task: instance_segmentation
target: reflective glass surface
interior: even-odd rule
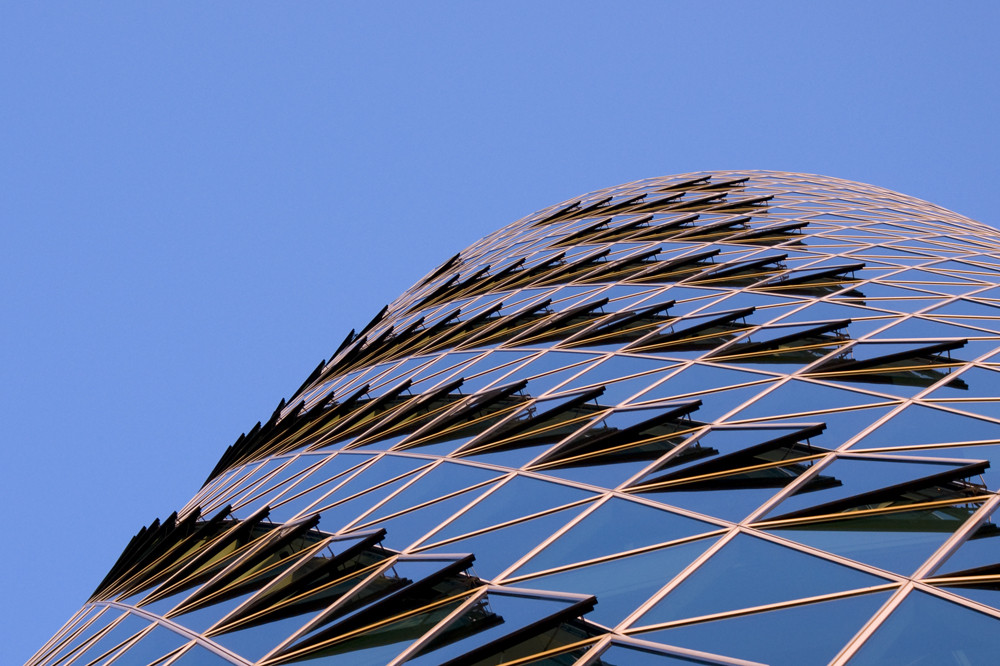
[[[996,522],[1000,432],[1000,231],[914,198],[863,184],[796,173],[722,171],[653,178],[599,190],[538,211],[478,241],[440,265],[346,338],[277,408],[225,449],[206,483],[180,511],[137,532],[88,604],[121,603],[89,626],[78,618],[32,659],[31,665],[107,660],[141,632],[150,631],[117,661],[147,664],[183,648],[175,663],[251,663],[273,652],[265,666],[299,662],[379,665],[406,653],[417,663],[571,663],[596,645],[591,664],[690,663],[731,659],[786,663],[927,663],[993,663],[1000,577]],[[159,624],[160,617],[220,646],[215,653]]]

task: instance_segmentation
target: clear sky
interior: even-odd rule
[[[645,177],[697,170],[759,168],[819,173],[883,185],[996,225],[1000,156],[1000,3],[862,2],[505,2],[256,3],[5,3],[0,14],[0,402],[5,533],[0,551],[0,663],[21,663],[82,604],[134,533],[157,517],[165,517],[194,494],[227,445],[271,412],[346,335],[421,276],[475,239],[532,211],[587,191]]]

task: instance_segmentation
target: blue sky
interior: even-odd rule
[[[7,3],[0,18],[0,279],[4,502],[7,521],[0,566],[5,597],[0,607],[0,662],[21,663],[81,605],[137,529],[179,507],[196,491],[228,443],[272,411],[345,336],[426,272],[477,238],[532,211],[587,191],[649,176],[705,169],[759,168],[820,173],[887,186],[995,225],[1000,146],[999,4],[987,1],[952,4],[882,1],[877,3],[695,2],[311,3]]]

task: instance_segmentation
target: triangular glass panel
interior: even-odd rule
[[[663,366],[664,370],[660,372],[649,373],[635,377],[616,380],[601,385],[605,389],[600,399],[601,404],[615,406],[627,401],[644,400],[640,395],[650,386],[658,382],[668,375],[676,366],[667,364]]]
[[[471,460],[484,463],[497,465],[514,469],[522,468],[554,447],[554,444],[544,444],[513,449],[485,449],[469,454],[462,453],[463,457],[467,457]]]
[[[441,604],[429,604],[422,608],[411,609],[399,615],[398,619],[393,619],[364,628],[361,633],[329,638],[318,644],[309,644],[305,641],[300,641],[286,650],[288,657],[296,656],[293,661],[307,660],[323,665],[368,666],[380,666],[389,662],[412,643],[431,630],[464,602],[463,597]]]
[[[344,483],[350,475],[356,473],[362,464],[370,462],[373,456],[366,454],[350,454],[342,453],[335,456],[279,497],[275,497],[268,516],[273,522],[282,523],[287,522],[294,516],[340,484]]]
[[[510,524],[480,533],[474,536],[449,542],[440,546],[432,547],[424,552],[433,553],[474,553],[476,557],[473,567],[477,575],[486,579],[492,579],[512,565],[538,544],[546,539],[585,509],[587,505],[579,505],[552,512],[524,521]]]
[[[566,382],[580,373],[585,371],[590,365],[590,358],[585,362],[530,379],[523,392],[526,396],[541,396],[553,393],[562,393],[568,389]],[[510,381],[518,380],[523,376],[520,371],[507,379]]]
[[[737,522],[747,517],[775,494],[779,490],[772,488],[751,488],[738,489],[694,490],[687,491],[681,488],[667,492],[653,491],[647,492],[633,491],[636,495],[661,504],[669,508],[677,508],[696,512],[719,519]]]
[[[683,398],[685,400],[697,400],[701,403],[697,410],[692,416],[701,422],[708,423],[720,422],[725,415],[729,414],[743,405],[751,401],[770,387],[770,383],[762,383],[753,385],[709,392]],[[732,417],[724,420],[730,421]]]
[[[491,591],[459,616],[451,620],[446,627],[406,663],[416,666],[436,666],[462,657],[470,663],[480,663],[483,658],[495,658],[502,652],[504,661],[513,656],[508,652],[511,641],[523,642],[532,640],[538,652],[538,637],[587,611],[592,605],[575,598],[562,599],[496,591]],[[558,647],[559,643],[545,642],[545,651]]]
[[[676,454],[668,458],[632,487],[643,486],[664,481],[674,481],[726,470],[735,471],[750,466],[763,464],[769,460],[783,460],[816,455],[826,451],[821,448],[810,446],[811,440],[823,431],[820,425],[803,426],[782,424],[773,426],[741,427],[719,426],[713,427],[694,439]]]
[[[1000,318],[992,319],[973,317],[935,317],[936,320],[953,326],[962,331],[961,337],[968,337],[988,335],[992,333],[1000,332]]]
[[[150,632],[143,635],[141,639],[134,643],[116,658],[115,662],[121,665],[128,664],[147,664],[158,661],[165,655],[172,652],[189,641],[189,639],[162,626],[157,626]]]
[[[1000,584],[997,580],[993,580],[990,585],[985,585],[981,583],[966,586],[956,585],[939,585],[937,586],[959,596],[994,608],[1000,610]]]
[[[228,666],[232,663],[215,653],[195,643],[193,647],[184,652],[178,659],[172,662],[171,666]]]
[[[86,646],[72,658],[76,664],[88,664],[113,651],[121,644],[152,625],[150,620],[133,614],[129,615],[115,625],[95,641]]]
[[[587,617],[608,627],[617,625],[713,544],[717,538],[706,538],[686,543],[538,577],[517,581],[517,586],[597,596],[599,601],[598,605]]]
[[[52,664],[67,663],[62,661],[67,655],[74,651],[79,650],[81,646],[94,639],[114,621],[122,617],[124,612],[114,608],[106,608],[95,607],[75,626],[86,625],[67,632],[62,638],[62,642],[40,655],[46,664]],[[91,618],[92,612],[105,610],[100,616],[86,624]]]
[[[807,663],[828,663],[889,597],[891,592],[885,591],[749,614],[712,621],[689,624],[663,630],[635,635],[639,639],[655,641],[704,652],[712,652],[730,657],[768,664],[772,666],[797,666]]]
[[[868,639],[851,659],[852,666],[895,664],[986,664],[994,662],[1000,647],[1000,620],[927,593],[913,590]]]
[[[355,495],[372,489],[392,479],[409,474],[421,467],[427,465],[429,461],[425,459],[390,454],[383,456],[370,465],[364,468],[341,486],[322,499],[316,508],[321,508]]]
[[[995,307],[978,302],[963,299],[959,299],[949,303],[933,309],[930,313],[934,317],[943,316],[957,316],[980,317],[990,318],[1000,316],[1000,307]]]
[[[646,375],[667,369],[662,360],[623,354],[616,354],[592,366],[583,374],[566,386],[561,387],[562,391],[567,391],[604,385],[626,377],[637,375]]]
[[[404,550],[414,542],[433,530],[439,525],[481,495],[488,491],[492,485],[478,487],[386,519],[364,524],[363,529],[381,528],[387,531],[385,545],[396,550]]]
[[[325,498],[321,503],[323,508],[318,507],[314,509],[319,512],[322,529],[327,532],[334,533],[342,529],[356,520],[357,516],[386,497],[398,490],[410,480],[409,474],[403,478],[399,478],[371,490],[365,490],[364,494],[347,499],[341,499],[337,504],[329,505],[330,498]],[[425,463],[428,461],[420,460],[419,462]]]
[[[963,504],[928,509],[870,514],[851,517],[847,513],[844,519],[813,522],[799,522],[785,526],[770,528],[765,524],[759,527],[782,537],[834,554],[904,575],[912,574],[957,530],[974,514],[981,504]]]
[[[978,527],[967,540],[936,569],[933,575],[936,578],[966,577],[983,575],[992,576],[1000,574],[1000,529],[993,522],[986,522]]]
[[[753,425],[769,425],[773,424],[784,426],[822,424],[826,426],[822,432],[809,440],[813,444],[828,449],[837,449],[853,437],[889,412],[895,405],[884,407],[875,407],[823,413],[794,418],[784,417],[778,417],[773,421],[765,420],[754,422]],[[746,425],[742,423],[737,425]]]
[[[591,497],[597,495],[569,486],[518,475],[488,495],[432,536],[434,542],[452,538],[522,518],[552,508]]]
[[[629,646],[612,643],[610,647],[602,653],[601,658],[593,662],[594,666],[617,666],[621,664],[627,664],[631,666],[708,666],[720,663],[716,660],[703,660],[688,656],[660,653],[648,648],[644,648],[636,646]]]
[[[689,417],[699,406],[695,400],[640,408],[625,408],[603,413],[536,464],[535,468],[590,466],[622,461],[642,460],[650,462],[673,450],[685,440],[701,424],[691,421]]]
[[[198,608],[192,611],[177,616],[171,615],[172,620],[189,629],[199,633],[204,631],[215,624],[225,616],[256,594],[257,590],[253,590],[239,596]]]
[[[737,536],[697,569],[638,620],[636,625],[649,625],[747,608],[878,585],[887,581],[855,569],[778,545],[766,540],[741,534]]]
[[[738,370],[699,363],[695,363],[673,375],[661,383],[640,396],[636,397],[632,402],[643,402],[688,396],[702,399],[702,393],[718,391],[733,386],[773,379],[775,376],[743,370]]]
[[[993,389],[1000,380],[1000,375],[993,370],[980,367],[972,367],[966,369],[954,378],[954,380],[941,385],[929,392],[925,397],[937,399],[954,398],[967,398],[980,395],[990,396]]]
[[[258,660],[308,623],[314,617],[315,613],[308,615],[297,615],[261,624],[244,629],[211,636],[212,640],[231,650],[237,654],[253,662]]]
[[[958,446],[929,447],[910,450],[896,450],[880,451],[893,456],[912,457],[917,459],[926,458],[943,458],[965,460],[970,462],[987,461],[1000,459],[1000,444],[988,445]],[[985,481],[984,485],[988,488],[995,488],[1000,486],[1000,467],[990,466],[980,472],[980,477]],[[857,453],[864,453],[864,450],[858,450]],[[980,483],[977,477],[976,482]]]
[[[560,372],[574,366],[579,373],[589,366],[582,365],[599,357],[595,354],[580,352],[546,351],[529,363],[519,368],[517,374],[517,378],[529,378],[529,386],[533,387],[530,394],[536,396],[558,383],[543,378],[556,371]],[[536,384],[541,391],[534,388]]]
[[[308,476],[315,469],[310,469],[308,473],[304,473],[306,469],[324,460],[324,454],[302,454],[256,489],[245,497],[240,497],[234,505],[235,509],[244,504],[265,497],[275,497]],[[269,503],[265,498],[258,502],[262,505]]]
[[[818,321],[829,320],[850,319],[851,323],[849,329],[853,337],[869,331],[857,328],[860,320],[876,316],[883,316],[885,314],[859,305],[840,302],[816,301],[812,302],[804,308],[796,313],[796,318],[807,319]],[[882,321],[882,325],[887,322]]]
[[[778,520],[832,514],[840,514],[869,509],[916,504],[932,501],[953,500],[957,501],[983,495],[986,489],[971,484],[968,479],[978,475],[981,466],[928,462],[842,457],[823,468],[822,473],[834,480],[819,487],[805,488],[784,500],[769,513],[768,520]]]
[[[596,415],[606,409],[595,402],[604,389],[598,388],[592,390],[535,401],[513,418],[506,421],[496,429],[476,439],[474,443],[460,453],[464,455],[495,450],[508,450],[543,444],[554,444],[580,429]]]
[[[952,338],[969,338],[977,333],[969,328],[954,326],[949,324],[920,317],[910,317],[880,332],[877,338],[937,338],[941,339]]]
[[[412,483],[372,512],[364,516],[360,522],[366,523],[390,516],[452,493],[478,484],[491,479],[499,478],[503,472],[454,462],[446,461],[419,477]]]
[[[858,442],[854,448],[894,447],[967,441],[1000,440],[1000,423],[988,421],[922,405],[913,404],[908,406]]]
[[[601,488],[615,488],[650,465],[649,461],[642,460],[627,462],[603,462],[591,466],[551,467],[537,470],[545,475],[574,482],[589,484]]]
[[[825,410],[863,406],[886,402],[886,398],[844,388],[837,388],[805,380],[792,379],[765,395],[737,413],[733,418],[741,420],[771,417],[775,418],[787,415],[793,411],[808,412],[818,408]],[[822,420],[823,416],[817,415],[816,420]]]
[[[615,497],[601,505],[516,570],[513,575],[520,576],[607,556],[618,553],[718,530],[719,526],[635,502]]]
[[[478,363],[474,365],[465,365],[474,359],[480,356],[483,352],[451,352],[438,357],[429,364],[423,367],[411,377],[413,391],[422,392],[448,379],[462,369],[461,375],[467,378],[463,386],[467,393],[471,391],[470,386],[471,378],[474,372],[473,368],[479,367]],[[509,361],[519,360],[525,357],[527,353],[505,352],[517,356]],[[487,363],[485,367],[494,367]]]

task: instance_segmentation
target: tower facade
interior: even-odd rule
[[[993,520],[1000,481],[990,463],[1000,447],[1000,231],[924,202],[872,186],[817,176],[772,172],[705,172],[643,180],[585,195],[530,215],[481,240],[438,267],[341,344],[274,413],[232,444],[189,504],[138,532],[82,609],[31,659],[30,664],[415,664],[953,664],[993,663],[1000,645],[1000,535]]]

